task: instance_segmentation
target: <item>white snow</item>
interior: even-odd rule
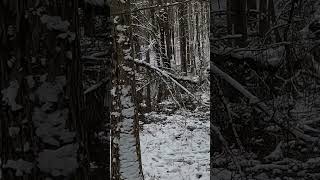
[[[12,111],[16,111],[22,109],[23,107],[21,105],[17,104],[15,100],[18,93],[19,85],[18,81],[16,80],[12,81],[11,80],[9,87],[5,89],[1,90],[2,96],[3,94],[2,101],[3,101],[10,106],[11,106]]]
[[[172,115],[152,113],[147,115],[153,122],[150,124],[144,124],[140,137],[142,157],[143,169],[145,177],[145,180],[194,180],[198,179],[203,180],[209,180],[210,176],[209,168],[210,160],[210,155],[209,118],[208,114],[204,115],[204,113],[196,112],[180,111]]]
[[[19,176],[23,176],[23,174],[30,174],[33,167],[33,164],[30,162],[22,160],[24,159],[20,159],[18,160],[8,160],[5,165],[4,163],[3,169],[4,168],[11,168],[16,170],[16,174],[14,175]]]
[[[27,80],[27,81],[29,88],[33,88],[35,86],[35,82],[32,75],[29,75],[24,78]]]
[[[121,177],[125,180],[142,180],[142,177],[140,173],[138,157],[136,153],[136,138],[133,131],[134,119],[134,114],[135,110],[131,95],[129,93],[131,86],[123,86],[121,89],[121,95],[120,100],[122,108],[121,115],[123,118],[122,122],[120,122],[121,134],[120,132],[119,147],[120,171]]]
[[[46,25],[49,30],[55,30],[65,32],[67,32],[68,28],[70,25],[71,24],[67,21],[63,21],[60,16],[54,16],[44,15],[40,18],[42,23]]]
[[[119,35],[118,33],[119,39],[116,41],[120,44],[126,41],[126,37],[127,38],[123,33],[119,33]]]
[[[39,98],[41,102],[45,103],[50,102],[57,102],[59,94],[63,92],[63,85],[64,87],[66,83],[66,79],[65,76],[57,76],[55,82],[51,83],[52,82],[45,82],[37,89],[36,94]]]
[[[130,27],[126,25],[117,25],[116,28],[117,31],[124,32]]]
[[[40,137],[42,141],[51,145],[59,146],[60,144],[59,140],[65,143],[68,143],[72,141],[75,136],[75,132],[71,132],[67,129],[65,129],[65,123],[68,115],[68,111],[67,109],[47,114],[40,109],[36,107],[33,113],[33,121],[36,128],[36,135]]]
[[[37,157],[38,165],[38,166],[42,172],[50,173],[51,175],[56,176],[66,176],[72,173],[78,166],[77,159],[76,154],[77,156],[78,145],[76,144],[70,144],[62,147],[56,150],[52,150],[46,149],[42,152],[40,152],[38,158]]]
[[[20,131],[20,128],[18,127],[9,127],[9,133],[10,137],[14,137],[18,135]]]

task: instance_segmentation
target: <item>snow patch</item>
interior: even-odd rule
[[[2,96],[3,94],[2,101],[3,101],[11,107],[12,111],[16,111],[22,109],[23,107],[21,105],[17,104],[15,100],[17,96],[19,87],[19,84],[17,80],[13,80],[15,81],[11,81],[9,87],[6,89],[1,90]]]
[[[53,176],[67,176],[75,171],[78,166],[77,159],[78,144],[70,144],[62,147],[56,150],[52,150],[46,149],[44,151],[40,152],[38,158],[37,157],[38,165],[38,166],[42,172],[50,173]]]
[[[182,180],[186,179],[195,180],[210,180],[210,141],[209,130],[210,123],[208,114],[200,112],[179,111],[172,115],[153,113],[146,114],[146,118],[150,119],[151,124],[144,124],[143,129],[140,136],[142,159],[145,180]]]
[[[23,176],[23,174],[30,174],[33,167],[33,164],[30,162],[22,160],[24,159],[21,159],[17,160],[8,160],[6,164],[4,164],[3,168],[10,168],[15,170],[16,171],[15,175],[18,176]]]
[[[67,32],[68,28],[70,25],[71,24],[67,21],[63,21],[60,16],[55,16],[43,15],[40,19],[43,24],[47,24],[46,25],[49,30],[56,30],[58,31]]]

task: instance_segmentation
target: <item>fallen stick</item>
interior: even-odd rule
[[[249,103],[252,104],[256,104],[257,107],[261,110],[265,112],[266,114],[271,115],[270,111],[269,113],[268,110],[267,105],[259,100],[260,99],[251,93],[242,85],[226,73],[221,70],[216,66],[212,63],[211,64],[211,72],[219,76],[227,82],[242,94],[249,99]]]
[[[256,105],[256,107],[265,113],[270,117],[277,119],[278,119],[277,116],[273,116],[276,115],[269,110],[268,111],[268,106],[264,103],[260,101],[258,97],[255,96],[251,93],[242,85],[226,73],[221,70],[216,66],[212,63],[211,64],[211,72],[217,75],[218,75],[236,89],[246,97],[248,98],[250,103],[254,105]],[[297,127],[288,127],[288,131],[289,131],[297,137],[306,141],[313,142],[317,141],[317,138],[313,137],[303,133],[303,132],[304,131]]]

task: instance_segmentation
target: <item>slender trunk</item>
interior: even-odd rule
[[[147,112],[151,112],[152,111],[152,107],[151,92],[151,82],[152,84],[151,74],[150,70],[147,70],[147,74],[149,81],[149,82],[147,86],[147,90],[145,91],[147,91],[146,100]],[[148,48],[146,56],[146,62],[149,63],[150,63],[150,51]]]
[[[136,97],[135,80],[133,58],[131,40],[132,36],[130,27],[131,21],[131,14],[126,14],[119,16],[115,21],[114,34],[113,47],[114,45],[113,64],[114,62],[113,71],[113,85],[114,89],[113,93],[112,114],[112,153],[111,151],[112,163],[111,170],[113,179],[118,180],[143,180],[140,146],[139,137],[139,121],[136,107],[137,107],[136,101],[134,97]],[[111,9],[116,12],[121,12],[125,10],[130,10],[130,0],[123,3],[119,1],[112,1]],[[119,41],[118,36],[121,36],[123,40]]]
[[[270,23],[269,18],[270,20],[269,1],[270,0],[260,0],[260,8],[259,6],[260,11],[258,12],[260,12],[259,25],[259,35],[263,37],[265,34],[269,29]]]
[[[228,27],[230,33],[231,31],[231,34],[240,34],[243,36],[235,41],[235,45],[238,46],[243,47],[247,45],[246,41],[247,39],[247,2],[246,0],[244,1],[227,1],[228,3]]]
[[[180,55],[181,69],[184,75],[187,75],[187,55],[186,34],[186,18],[184,17],[186,13],[185,14],[186,8],[186,6],[183,2],[179,7],[179,12],[178,16],[179,20],[179,29],[180,47]]]
[[[169,69],[171,67],[172,51],[171,37],[172,29],[169,23],[170,23],[169,20],[169,14],[171,14],[171,11],[168,10],[168,8],[165,9],[165,14],[163,15],[165,15],[164,19],[165,23],[164,26],[165,24],[165,33],[166,49],[167,55],[169,66],[168,65]],[[168,3],[168,0],[163,1],[166,3]]]

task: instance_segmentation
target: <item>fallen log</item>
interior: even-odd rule
[[[246,97],[249,99],[249,103],[252,104],[257,104],[258,102],[258,106],[263,106],[260,108],[265,109],[266,109],[266,105],[262,102],[260,102],[259,98],[254,95],[250,92],[242,85],[237,81],[226,73],[224,72],[212,63],[211,64],[211,69],[210,69],[212,73],[217,75],[219,76],[227,82],[233,87]]]
[[[271,119],[275,119],[277,122],[279,118],[275,112],[272,112],[272,108],[268,108],[268,106],[257,97],[250,92],[242,85],[226,73],[221,70],[216,66],[212,63],[211,64],[211,72],[219,76],[242,94],[249,99],[250,104],[251,104],[256,107],[256,110],[259,110],[263,112],[269,117],[271,117]],[[288,127],[284,125],[280,124],[278,124],[282,127],[286,127],[290,133],[296,136],[296,137],[305,141],[311,142],[315,142],[319,139],[318,138],[308,135],[303,133],[305,132],[298,127]]]

